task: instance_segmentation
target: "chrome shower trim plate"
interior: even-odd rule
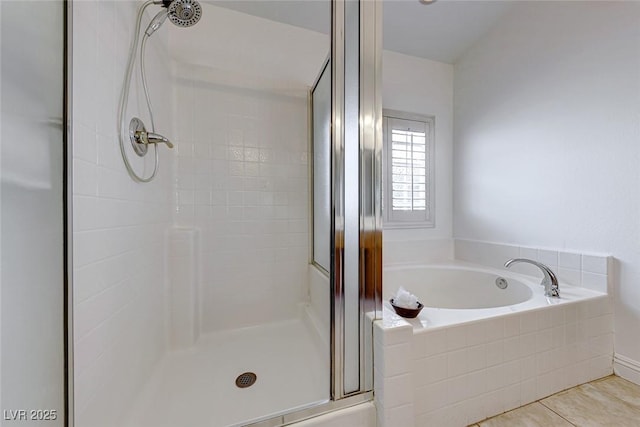
[[[130,141],[132,145],[134,151],[138,156],[142,157],[146,155],[148,150],[148,144],[142,143],[139,136],[142,132],[146,132],[146,129],[141,119],[135,117],[131,119],[129,127],[129,133]]]

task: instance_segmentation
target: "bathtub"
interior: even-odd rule
[[[610,297],[606,294],[584,288],[570,286],[560,280],[560,298],[546,298],[539,278],[501,269],[496,269],[456,261],[447,264],[387,266],[383,273],[383,295],[385,299],[382,318],[374,323],[374,370],[379,427],[463,427],[474,424],[484,419],[535,401],[567,388],[613,373],[613,317]],[[388,302],[400,286],[417,295],[425,307],[416,319],[406,319],[398,316]],[[508,285],[504,291],[495,285],[498,278],[504,278]]]
[[[431,327],[443,326],[569,303],[605,295],[588,289],[568,285],[560,282],[560,298],[551,298],[544,296],[544,290],[540,283],[541,279],[507,270],[500,270],[459,262],[453,262],[448,264],[428,265],[409,265],[385,267],[383,279],[385,307],[394,312],[388,301],[394,296],[400,286],[417,296],[419,300],[425,307],[413,323]],[[503,289],[498,286],[498,281],[507,287]]]

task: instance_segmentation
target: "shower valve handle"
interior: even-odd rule
[[[144,144],[157,144],[162,143],[166,144],[170,148],[174,148],[174,145],[165,137],[159,134],[144,131],[140,131],[135,134]]]
[[[174,146],[169,139],[159,134],[147,131],[141,119],[135,117],[130,121],[129,131],[130,141],[136,154],[143,157],[147,152],[149,144],[158,144],[162,143],[166,144],[169,148],[173,148]]]

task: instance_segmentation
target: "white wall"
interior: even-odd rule
[[[640,362],[640,341],[636,338],[640,317],[640,264],[640,196],[637,190],[640,179],[640,143],[637,130],[640,107],[640,4],[632,2],[529,2],[519,4],[455,64],[454,235],[459,238],[536,246],[570,251],[610,253],[617,259],[615,289],[615,353]]]
[[[403,256],[394,256],[409,240],[421,241],[438,239],[435,246],[431,243],[423,243],[414,248],[425,258],[431,254],[440,253],[446,258],[451,256],[452,250],[449,240],[452,236],[452,189],[453,113],[453,65],[438,62],[385,50],[383,54],[383,108],[431,116],[435,116],[435,207],[435,227],[419,229],[385,229],[383,233],[385,261],[406,258]],[[401,242],[399,246],[393,242]]]
[[[173,154],[162,146],[160,156],[160,170],[157,179],[149,184],[139,184],[132,181],[125,170],[117,142],[117,106],[137,9],[141,2],[105,1],[81,1],[73,3],[73,223],[74,373],[75,425],[79,427],[116,426],[119,418],[166,348],[164,234],[171,222],[172,199],[171,188]],[[169,67],[166,28],[161,28],[147,43],[147,67],[158,132],[172,138],[170,115]],[[135,82],[127,117],[137,115],[150,123]],[[148,173],[153,158],[150,154],[146,166]],[[141,169],[142,163],[134,158],[134,166]]]

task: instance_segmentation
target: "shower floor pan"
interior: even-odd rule
[[[221,427],[242,425],[251,421],[266,418],[328,400],[329,384],[328,349],[324,351],[311,330],[302,320],[292,320],[211,334],[201,338],[194,348],[169,353],[155,370],[153,375],[135,402],[124,423],[124,427]],[[257,378],[254,384],[246,388],[237,388],[236,381],[237,376],[248,371],[255,373]]]

